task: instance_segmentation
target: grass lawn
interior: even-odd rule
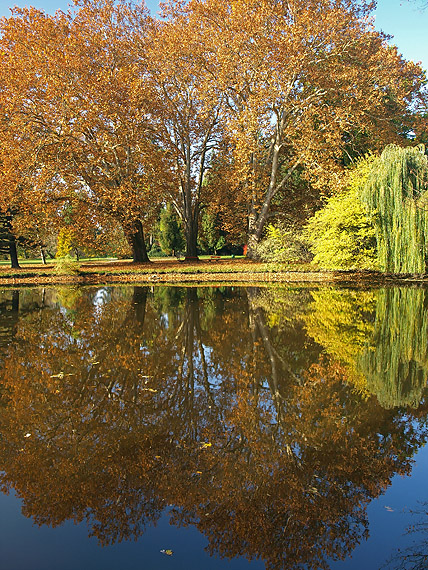
[[[149,263],[134,264],[131,260],[121,260],[108,258],[84,259],[78,262],[72,261],[60,262],[50,261],[44,266],[39,259],[20,259],[20,269],[11,269],[8,261],[0,262],[0,285],[34,284],[38,285],[67,283],[84,284],[131,283],[200,283],[225,284],[229,283],[254,284],[269,282],[302,282],[322,283],[326,282],[368,286],[389,283],[428,283],[428,275],[396,275],[365,271],[322,271],[308,264],[272,264],[253,261],[242,256],[236,257],[201,256],[199,260],[188,262],[174,258],[155,258]]]
[[[131,260],[103,259],[83,259],[78,262],[72,261],[57,264],[55,260],[51,260],[44,266],[39,259],[20,259],[20,269],[11,269],[8,262],[0,262],[0,281],[4,284],[9,282],[18,283],[71,282],[134,281],[139,280],[152,282],[157,281],[168,282],[185,281],[234,280],[238,275],[240,280],[254,281],[255,276],[278,274],[293,271],[315,271],[308,266],[275,265],[252,261],[242,256],[238,257],[226,256],[201,256],[199,261],[192,261],[188,262],[174,258],[154,258],[151,263],[134,264]]]

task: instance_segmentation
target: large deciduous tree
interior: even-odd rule
[[[15,9],[11,18],[1,20],[1,103],[8,120],[2,125],[14,146],[25,145],[32,150],[34,161],[33,175],[40,185],[43,180],[60,179],[65,198],[84,201],[94,210],[111,216],[122,226],[136,262],[148,261],[144,243],[143,224],[157,200],[158,192],[153,191],[157,177],[153,177],[149,165],[154,163],[157,151],[148,132],[147,105],[133,106],[130,102],[135,76],[144,74],[144,64],[141,53],[135,56],[133,46],[136,36],[141,46],[150,23],[150,18],[144,6],[137,6],[124,1],[117,3],[112,0],[74,0],[78,10],[49,16],[35,9]]]
[[[248,234],[249,256],[261,237],[273,203],[281,193],[286,193],[291,178],[297,169],[302,169],[306,177],[320,189],[331,188],[339,183],[342,158],[345,148],[352,148],[363,135],[373,149],[381,147],[386,143],[396,141],[415,127],[413,111],[426,77],[419,65],[406,61],[387,42],[387,38],[373,29],[370,17],[375,2],[350,0],[249,0],[205,1],[193,0],[188,4],[200,42],[204,44],[205,66],[227,99],[227,130],[230,138],[236,177],[236,196],[245,196],[248,209]]]
[[[208,199],[204,192],[206,188],[206,173],[210,166],[213,154],[222,137],[221,118],[223,94],[206,68],[205,47],[196,33],[194,15],[183,7],[181,2],[171,2],[164,5],[163,20],[157,21],[147,55],[149,75],[140,79],[137,91],[137,101],[145,98],[149,84],[153,109],[153,121],[154,137],[163,154],[162,173],[164,177],[164,190],[182,220],[186,239],[186,259],[197,259],[198,222],[202,204]]]

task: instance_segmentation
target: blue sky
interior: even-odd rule
[[[396,44],[406,59],[422,62],[424,69],[428,69],[428,8],[422,11],[420,7],[425,0],[382,0],[378,0],[378,6],[376,12],[376,27],[393,36],[392,43]],[[0,16],[6,16],[10,14],[8,7],[15,5],[21,6],[32,5],[52,14],[57,9],[66,10],[71,0],[0,0]],[[159,5],[157,0],[147,0],[145,4],[155,13]]]

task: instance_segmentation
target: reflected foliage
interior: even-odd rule
[[[39,524],[59,525],[66,520],[86,521],[90,534],[105,545],[139,536],[166,511],[175,525],[195,525],[208,539],[210,552],[228,558],[239,556],[262,559],[268,568],[329,568],[328,559],[344,559],[368,533],[366,505],[386,489],[395,473],[410,473],[412,455],[426,440],[426,404],[412,411],[384,408],[375,397],[358,393],[349,379],[351,356],[341,363],[337,353],[322,354],[323,332],[311,336],[323,294],[290,288],[279,291],[231,288],[123,288],[53,289],[40,307],[25,311],[21,305],[13,322],[13,334],[3,354],[0,382],[6,387],[1,397],[5,407],[0,417],[0,455],[3,490],[15,489],[22,499],[24,512]],[[373,309],[379,301],[367,294],[361,314],[355,293],[351,323],[366,315],[371,338],[379,328]]]
[[[376,395],[381,405],[387,408],[402,406],[417,407],[427,394],[428,364],[428,293],[426,289],[401,288],[388,288],[374,291],[322,290],[312,293],[313,301],[305,317],[307,332],[332,356],[346,367],[349,378],[360,391]]]
[[[385,407],[408,406],[417,407],[427,393],[426,389],[428,376],[428,298],[426,289],[416,289],[395,288],[378,291],[376,318],[371,343],[374,348],[366,350],[361,356],[358,363],[360,369],[367,379],[368,389],[377,395],[380,403]]]

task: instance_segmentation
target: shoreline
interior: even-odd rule
[[[10,287],[28,285],[32,286],[59,285],[108,285],[132,283],[172,285],[220,285],[218,284],[248,286],[260,285],[298,283],[307,284],[329,284],[357,286],[404,285],[418,286],[428,284],[428,275],[398,274],[390,274],[372,271],[320,271],[307,269],[295,270],[266,270],[264,264],[246,261],[242,263],[236,263],[236,269],[231,262],[218,262],[215,268],[210,262],[199,262],[194,264],[184,265],[172,261],[168,263],[155,262],[151,265],[142,265],[136,266],[130,263],[119,263],[115,262],[83,265],[78,273],[61,275],[55,274],[52,267],[24,267],[20,269],[0,268],[0,287]]]

